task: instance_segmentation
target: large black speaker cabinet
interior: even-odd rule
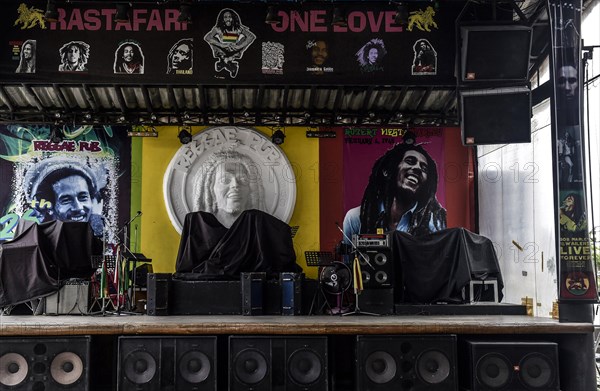
[[[527,83],[528,79],[532,34],[532,27],[517,25],[480,25],[478,26],[461,26],[462,49],[461,54],[461,70],[460,81],[465,84],[479,82],[497,82],[502,81]]]
[[[356,391],[450,391],[457,390],[456,355],[456,336],[451,335],[441,336],[362,336],[358,335],[356,346]]]
[[[391,250],[389,247],[359,247],[359,251],[368,259],[373,268],[359,255],[359,260],[361,267],[363,285],[364,289],[377,289],[392,288],[394,283],[393,274],[393,262]]]
[[[21,391],[46,391],[69,390],[85,391],[89,389],[89,359],[90,337],[70,337],[66,338],[0,338],[0,390]]]
[[[556,343],[548,342],[478,342],[466,341],[466,347],[469,358],[467,364],[469,370],[462,379],[465,387],[473,391],[504,390],[502,391],[539,390],[548,391],[559,390],[558,347]]]
[[[172,275],[169,273],[151,273],[147,275],[147,315],[154,316],[160,316],[169,315],[169,310],[172,279]]]
[[[203,391],[216,390],[216,337],[128,337],[122,336],[119,341],[118,389],[122,391],[158,391],[171,389],[181,391]]]
[[[290,337],[238,336],[230,336],[229,341],[229,391],[245,391],[249,390],[258,391],[328,391],[328,370],[327,337]]]
[[[461,127],[463,144],[467,146],[474,145],[518,143],[529,143],[531,139],[531,93],[528,87],[517,87],[513,88],[502,88],[486,90],[477,90],[461,91]]]

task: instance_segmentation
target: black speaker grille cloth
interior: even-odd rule
[[[537,389],[545,389],[553,380],[553,374],[552,365],[548,358],[542,354],[536,353],[531,353],[523,358],[520,364],[520,370],[519,374],[522,382],[527,386]]]
[[[234,367],[235,375],[240,382],[249,385],[254,385],[260,383],[265,377],[267,373],[267,361],[262,353],[254,349],[244,349],[234,359]]]
[[[150,382],[155,376],[157,368],[157,363],[152,355],[145,351],[134,351],[126,357],[124,366],[125,368],[124,372],[128,380],[135,384],[144,384]]]
[[[294,382],[301,385],[310,385],[320,378],[322,371],[322,364],[317,354],[313,351],[305,349],[301,349],[292,353],[288,361],[289,375]]]
[[[509,360],[503,355],[495,353],[489,353],[480,358],[480,359],[477,363],[477,378],[482,385],[494,389],[500,389],[511,381],[512,366]]]

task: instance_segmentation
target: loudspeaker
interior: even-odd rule
[[[531,142],[531,93],[528,87],[520,87],[516,88],[502,88],[487,90],[460,91],[461,105],[461,123],[462,141],[465,146],[490,144],[527,143]]]
[[[168,389],[175,389],[179,391],[203,391],[216,390],[216,356],[217,352],[216,343],[216,337],[129,337],[121,336],[119,342],[118,390],[127,391],[158,391]]]
[[[169,310],[170,315],[240,315],[242,312],[242,304],[241,281],[189,281],[174,279],[171,283]]]
[[[461,50],[461,70],[460,81],[464,84],[480,82],[497,82],[501,81],[527,83],[529,67],[532,36],[533,31],[531,27],[520,25],[482,25],[478,26],[461,26],[462,45]]]
[[[148,274],[147,285],[147,315],[154,316],[161,316],[169,314],[169,302],[171,283],[172,275],[169,273],[153,273]]]
[[[280,274],[281,298],[281,315],[300,315],[302,306],[302,283],[304,275],[300,273],[282,272]]]
[[[229,391],[246,391],[250,389],[254,391],[328,391],[328,370],[327,337],[296,337],[230,336],[229,341]]]
[[[67,338],[0,338],[0,390],[23,391],[35,390],[44,391],[73,390],[84,391],[89,389],[89,359],[90,337],[71,337]]]
[[[452,335],[442,336],[364,336],[358,335],[356,346],[356,391],[386,391],[390,390],[405,391],[448,391],[457,390],[456,353],[456,336]]]
[[[390,315],[395,313],[394,292],[394,288],[389,288],[385,289],[364,289],[359,296],[359,307],[362,312],[368,312],[383,315]]]
[[[242,315],[263,315],[263,300],[266,282],[266,273],[262,272],[250,272],[246,273],[241,273],[242,305]]]
[[[129,279],[133,282],[135,278],[135,283],[137,287],[147,287],[147,275],[153,272],[153,267],[150,263],[145,263],[135,268],[136,269],[129,272]]]
[[[466,341],[466,348],[468,356],[468,372],[462,379],[465,387],[473,391],[501,390],[508,391],[529,390],[559,391],[558,344],[550,342],[484,342]]]
[[[61,287],[59,292],[50,295],[43,298],[44,302],[44,313],[57,315],[60,314],[87,314],[88,310],[90,294],[89,285],[89,281],[67,281],[65,285]]]
[[[393,262],[391,249],[387,247],[363,247],[358,250],[369,259],[369,263],[374,267],[369,266],[365,260],[359,255],[359,263],[360,261],[364,289],[375,289],[392,288],[394,283],[393,278]]]

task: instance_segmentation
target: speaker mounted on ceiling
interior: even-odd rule
[[[531,90],[527,87],[503,88],[460,91],[462,141],[465,146],[493,144],[524,143],[531,143]]]
[[[462,42],[461,51],[461,58],[459,82],[466,85],[481,82],[510,82],[514,84],[523,84],[528,82],[528,77],[532,36],[532,28],[528,26],[512,24],[497,24],[493,25],[463,25],[460,29]]]

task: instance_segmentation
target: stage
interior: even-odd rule
[[[213,335],[236,334],[269,335],[321,335],[344,334],[505,334],[511,335],[534,334],[583,334],[592,333],[594,329],[592,323],[559,323],[558,320],[520,315],[480,316],[370,316],[361,314],[346,316],[333,315],[305,316],[238,316],[234,315],[218,316],[207,315],[185,316],[110,315],[102,316],[72,316],[68,315],[48,316],[0,316],[0,335],[5,336],[126,335]]]

